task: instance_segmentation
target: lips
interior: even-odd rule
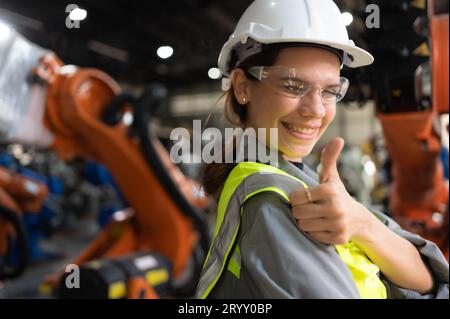
[[[319,126],[303,125],[296,124],[284,122],[281,122],[283,125],[288,131],[290,133],[296,137],[302,139],[313,139],[316,135],[320,127]]]

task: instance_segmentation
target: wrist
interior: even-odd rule
[[[376,229],[377,223],[380,223],[378,219],[364,206],[358,202],[359,209],[357,210],[359,219],[359,223],[355,232],[351,239],[355,244],[363,246],[369,245],[377,240]]]

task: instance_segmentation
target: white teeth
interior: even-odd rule
[[[285,126],[290,129],[296,132],[297,132],[310,135],[314,133],[317,130],[315,129],[307,128],[295,126],[291,124],[287,123],[285,123]]]

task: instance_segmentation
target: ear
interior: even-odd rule
[[[250,99],[250,82],[246,76],[244,71],[242,69],[238,68],[234,70],[233,70],[231,78],[232,85],[233,91],[234,89],[234,94],[237,100],[240,104],[244,105],[248,103]]]

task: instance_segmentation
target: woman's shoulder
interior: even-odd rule
[[[288,201],[278,193],[270,191],[263,191],[247,199],[242,206],[242,224],[243,228],[248,228],[252,226],[257,219],[261,223],[267,224],[287,223],[295,225],[295,220],[291,213],[291,207]]]

